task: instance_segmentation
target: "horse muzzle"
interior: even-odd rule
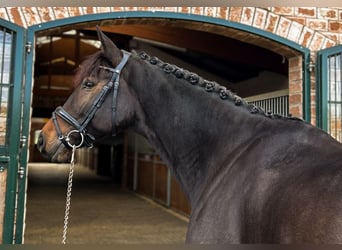
[[[70,149],[65,147],[63,143],[62,143],[58,140],[49,140],[46,136],[45,137],[43,132],[41,132],[38,138],[36,146],[38,150],[44,158],[52,162],[58,163],[62,163],[69,162],[70,160],[71,155],[71,151]]]

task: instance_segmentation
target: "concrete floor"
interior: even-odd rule
[[[187,227],[187,222],[186,218],[173,213],[151,201],[142,198],[128,191],[124,191],[112,182],[110,178],[97,176],[87,169],[77,166],[75,171],[71,202],[71,207],[67,243],[76,244],[123,244],[127,243],[170,244],[184,243]],[[29,169],[25,239],[25,244],[39,244],[43,243],[60,244],[62,236],[68,165],[54,164],[30,164]]]

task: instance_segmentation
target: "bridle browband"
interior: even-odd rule
[[[86,128],[89,123],[93,118],[98,109],[100,108],[104,101],[106,96],[111,90],[114,86],[112,102],[112,136],[116,135],[115,126],[115,120],[117,108],[117,98],[119,86],[120,75],[121,71],[124,67],[129,59],[130,53],[126,51],[122,50],[123,54],[123,57],[120,63],[114,68],[107,67],[103,66],[98,66],[101,68],[108,71],[112,72],[112,76],[108,83],[104,86],[94,101],[94,102],[87,112],[83,120],[79,122],[62,107],[60,105],[52,114],[52,118],[54,123],[58,138],[66,147],[74,148],[78,148],[84,146],[88,147],[92,147],[95,137],[87,132]],[[57,116],[59,117],[72,126],[75,129],[70,131],[67,135],[63,135],[63,134],[58,123]],[[72,144],[70,140],[70,135],[79,133],[80,138],[80,142],[76,145]]]

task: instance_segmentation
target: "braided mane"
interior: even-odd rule
[[[260,107],[253,104],[249,104],[246,100],[236,95],[225,87],[220,85],[214,81],[210,81],[206,80],[199,76],[195,73],[189,71],[172,64],[163,62],[155,56],[151,56],[144,52],[137,52],[133,51],[133,53],[141,59],[149,63],[158,67],[162,70],[167,74],[173,74],[177,78],[184,79],[193,85],[197,85],[201,87],[206,91],[215,93],[223,100],[228,100],[232,102],[237,106],[241,106],[247,108],[251,114],[260,114],[265,116],[269,118],[275,118],[290,119],[301,120],[300,118],[292,117],[290,116],[286,117],[279,114],[274,114],[271,112],[266,112]]]

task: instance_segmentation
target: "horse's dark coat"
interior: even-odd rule
[[[195,243],[342,243],[342,149],[341,144],[322,131],[298,119],[282,117],[265,113],[260,109],[247,103],[215,83],[206,81],[194,74],[170,64],[166,64],[143,53],[132,55],[122,73],[118,101],[118,113],[115,124],[119,130],[133,129],[147,138],[168,165],[190,199],[192,209],[186,242]],[[108,79],[109,74],[91,66],[84,68],[77,76],[79,86],[63,107],[76,118],[81,118],[83,112],[91,103],[98,90]],[[56,139],[52,123],[48,122],[42,131],[39,147],[43,154],[55,161],[67,161],[68,150]],[[115,67],[122,57],[121,53],[110,40],[99,31],[99,36],[105,50],[90,58],[83,64],[92,65],[95,60],[100,64]],[[111,97],[107,100],[96,114],[88,129],[98,138],[110,133],[112,127],[110,116]],[[85,77],[91,76],[95,86],[90,88],[81,83]],[[70,126],[65,126],[65,132],[71,130]]]

